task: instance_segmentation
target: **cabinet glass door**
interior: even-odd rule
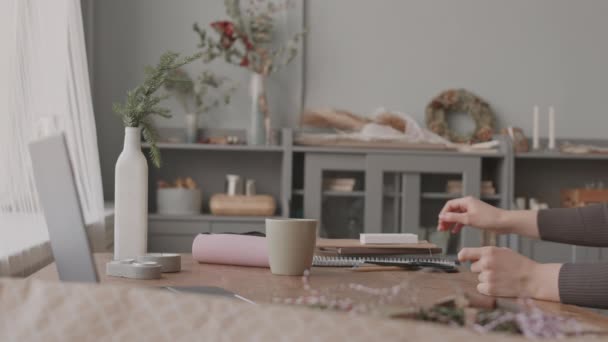
[[[363,231],[365,197],[364,173],[355,171],[323,171],[322,178],[321,236],[331,238],[359,238],[359,234]]]

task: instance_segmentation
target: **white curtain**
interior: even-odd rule
[[[53,132],[65,132],[84,215],[95,248],[99,250],[105,239],[103,197],[94,118],[88,70],[80,0],[0,0],[0,44],[3,48],[0,54],[0,275],[7,272],[7,260],[14,259],[15,246],[28,243],[38,246],[48,246],[46,234],[34,186],[27,144],[34,139]],[[29,263],[19,260],[20,268],[29,267]],[[14,270],[7,273],[16,274]]]

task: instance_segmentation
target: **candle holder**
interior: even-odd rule
[[[553,106],[550,106],[548,112],[548,124],[549,134],[548,149],[552,151],[556,150],[555,135],[555,110]]]
[[[533,128],[532,147],[531,151],[542,152],[549,152],[558,151],[556,147],[555,130],[555,110],[553,106],[549,106],[548,111],[548,136],[547,143],[545,147],[541,147],[540,140],[539,128],[540,124],[540,109],[538,105],[533,106]]]
[[[539,106],[535,105],[533,109],[533,128],[532,147],[532,151],[536,151],[540,150],[540,144],[539,129],[540,111]]]

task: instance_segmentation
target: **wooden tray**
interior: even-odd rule
[[[398,140],[386,139],[377,139],[366,141],[352,138],[340,137],[331,138],[324,135],[316,137],[310,134],[295,137],[294,141],[297,145],[312,146],[326,146],[341,147],[364,148],[398,149],[410,149],[433,150],[458,150],[455,148],[446,146],[445,144],[415,143],[406,142]]]
[[[228,216],[273,216],[276,210],[276,203],[273,197],[269,195],[263,195],[247,196],[239,195],[231,196],[224,194],[216,194],[211,197],[209,205],[211,213],[215,215]]]

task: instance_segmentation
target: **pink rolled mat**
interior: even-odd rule
[[[242,266],[269,267],[267,246],[265,237],[240,235],[234,234],[199,234],[194,240],[192,248],[192,253],[194,260],[205,263],[222,264]]]

